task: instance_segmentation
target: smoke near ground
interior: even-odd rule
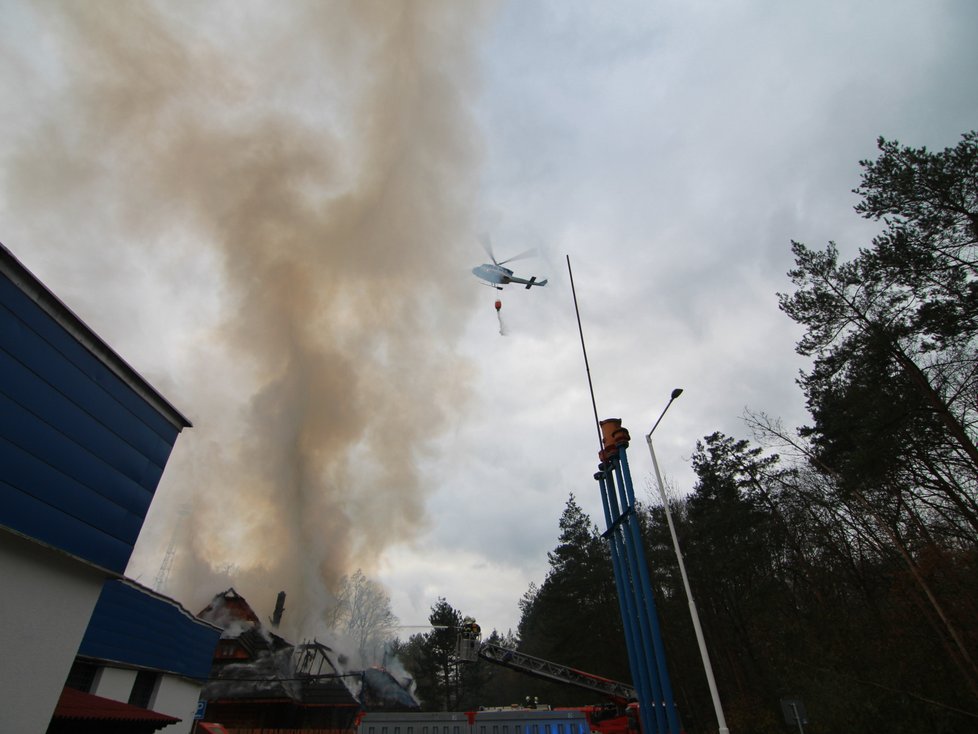
[[[425,481],[415,468],[449,416],[464,408],[470,369],[452,350],[468,315],[467,274],[476,246],[471,230],[480,159],[479,130],[469,108],[478,95],[476,47],[489,16],[486,7],[472,2],[376,2],[205,3],[8,3],[2,8],[1,79],[10,116],[2,125],[1,240],[195,423],[178,440],[129,572],[151,586],[171,538],[178,540],[166,592],[197,610],[230,581],[260,613],[270,613],[278,589],[289,591],[284,631],[296,634],[316,617],[338,578],[356,568],[367,570],[389,543],[409,540],[424,524]],[[178,505],[191,505],[177,527]]]

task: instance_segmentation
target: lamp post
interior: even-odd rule
[[[726,724],[714,677],[713,671],[703,635],[698,614],[688,579],[663,482],[652,443],[652,434],[671,405],[683,392],[683,388],[677,388],[672,391],[669,401],[646,437],[659,491],[675,551],[687,599],[691,617],[718,723],[719,734],[730,734]]]

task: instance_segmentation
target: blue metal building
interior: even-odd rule
[[[122,577],[178,434],[192,424],[32,274],[7,248],[0,244],[0,619],[0,649],[4,649],[4,665],[0,667],[0,731],[44,732],[106,580]]]
[[[180,604],[125,578],[105,581],[65,685],[84,692],[172,716],[182,720],[163,731],[189,732],[202,687],[209,676],[214,652],[222,632],[220,628],[194,616]]]

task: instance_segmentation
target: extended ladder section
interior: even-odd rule
[[[608,679],[535,657],[501,646],[486,642],[478,648],[478,655],[487,660],[539,678],[572,685],[604,695],[618,703],[626,703],[637,699],[637,693],[633,687],[625,683]]]

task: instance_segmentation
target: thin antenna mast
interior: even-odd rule
[[[179,508],[171,537],[162,562],[154,581],[154,590],[158,592],[163,592],[167,584],[175,558],[178,536],[180,530],[185,517],[189,515],[191,511],[191,505],[188,503],[184,503]]]
[[[604,449],[602,434],[599,421],[594,392],[584,338],[574,282],[569,255],[566,257],[575,309],[585,364],[595,423],[599,444],[599,450]]]

